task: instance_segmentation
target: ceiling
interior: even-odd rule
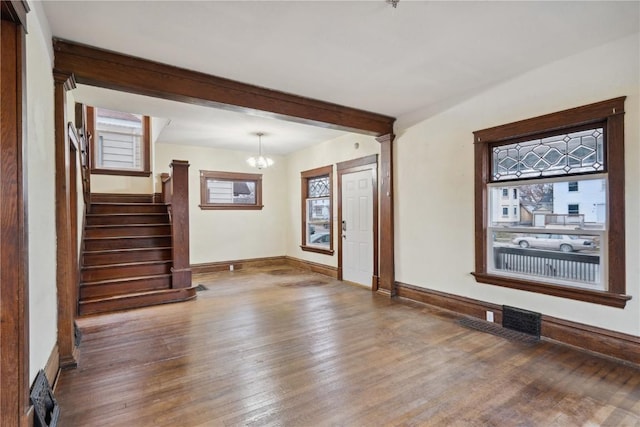
[[[43,5],[53,36],[264,87],[396,117],[400,126],[408,126],[439,112],[494,85],[556,60],[640,31],[640,2],[592,1],[495,2],[491,1],[421,1],[401,0],[395,9],[383,0],[360,1],[44,1]],[[241,149],[254,149],[257,139],[252,133],[265,131],[264,147],[274,153],[285,154],[311,144],[341,135],[338,131],[133,95],[118,94],[102,89],[81,87],[73,93],[78,101],[171,119],[170,123],[161,134],[159,142],[183,143]]]

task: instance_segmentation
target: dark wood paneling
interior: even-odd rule
[[[380,144],[381,149],[380,158],[380,164],[381,176],[379,177],[380,187],[380,209],[379,228],[380,232],[379,247],[379,257],[380,261],[379,270],[379,286],[389,291],[390,295],[395,295],[394,249],[394,223],[393,168],[393,142],[396,136],[392,134],[388,134],[377,139]]]
[[[167,207],[163,204],[159,203],[155,204],[147,203],[114,203],[106,202],[104,203],[92,203],[91,208],[91,213],[97,214],[108,213],[167,213]]]
[[[87,214],[86,218],[87,222],[87,225],[114,225],[123,224],[121,225],[130,224],[169,224],[169,217],[168,213],[148,213],[144,214],[136,213],[138,214],[124,213],[116,213],[114,214]]]
[[[0,64],[0,238],[2,245],[0,264],[0,395],[0,409],[2,426],[26,426],[29,410],[29,321],[28,258],[27,189],[25,149],[23,145],[26,108],[24,87],[25,83],[25,38],[24,27],[18,22],[24,22],[28,8],[21,2],[8,2],[2,1],[1,45],[2,57]]]
[[[83,266],[89,266],[126,263],[134,262],[155,261],[166,261],[171,260],[172,251],[170,247],[154,247],[150,248],[141,248],[98,251],[85,251],[83,254]]]
[[[325,102],[271,90],[180,68],[54,38],[55,60],[56,68],[74,73],[79,83],[206,106],[229,109],[235,111],[277,118],[319,126],[374,135],[386,134],[393,127],[394,118]]]
[[[75,296],[78,283],[74,283],[74,279],[77,275],[77,265],[73,262],[76,249],[72,246],[71,198],[77,195],[70,193],[70,171],[69,138],[67,133],[66,106],[66,92],[75,88],[75,82],[72,75],[54,70],[54,96],[55,106],[54,110],[55,126],[55,152],[56,174],[55,178],[56,198],[57,271],[58,311],[58,342],[60,357],[60,364],[62,369],[73,368],[77,367],[77,349],[74,343],[74,321],[76,310],[77,300]]]
[[[640,364],[640,337],[630,335],[548,316],[542,315],[541,336],[586,350],[638,364]],[[397,283],[399,297],[432,305],[477,318],[484,319],[487,310],[494,311],[494,319],[496,323],[502,323],[502,306],[495,304],[401,283]]]
[[[171,225],[172,245],[173,251],[172,255],[173,261],[172,273],[173,277],[172,288],[190,288],[192,283],[191,279],[192,275],[190,266],[189,229],[189,164],[187,161],[173,160],[171,164],[173,192],[171,202]]]

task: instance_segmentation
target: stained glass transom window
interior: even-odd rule
[[[328,175],[327,176],[308,179],[308,198],[328,197],[330,194],[330,184]]]
[[[546,177],[568,175],[579,173],[596,173],[605,171],[604,144],[604,138],[603,127],[590,129],[505,145],[493,146],[492,151],[492,181],[499,181],[528,178]]]

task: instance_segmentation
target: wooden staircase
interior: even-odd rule
[[[171,225],[167,205],[163,203],[154,203],[152,195],[140,195],[92,194],[89,208],[85,218],[78,311],[79,315],[93,314],[187,300],[195,297],[195,288],[191,287],[172,288],[172,278],[173,254]]]

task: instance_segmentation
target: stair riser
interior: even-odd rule
[[[156,277],[147,279],[133,280],[122,282],[105,283],[97,285],[84,285],[80,286],[80,301],[89,298],[106,297],[146,291],[167,289],[171,289],[171,277],[166,276]]]
[[[185,301],[195,297],[195,292],[194,288],[176,290],[175,292],[134,296],[120,300],[115,300],[84,302],[79,305],[79,314],[84,315],[95,314],[142,307],[160,304]]]
[[[114,266],[96,267],[88,269],[83,269],[81,274],[82,282],[86,282],[107,280],[141,276],[147,276],[170,273],[171,262],[147,265],[143,264],[137,264],[126,266]]]
[[[153,195],[139,194],[120,194],[98,193],[92,193],[91,197],[91,201],[94,203],[98,202],[117,203],[153,203]]]
[[[114,237],[137,236],[147,236],[168,235],[171,233],[170,226],[166,225],[150,225],[148,226],[142,225],[140,226],[121,227],[93,228],[87,227],[85,230],[85,237],[89,238],[98,237]]]
[[[142,204],[138,205],[128,205],[126,204],[114,205],[92,204],[90,212],[96,214],[125,213],[166,213],[168,208],[164,205],[158,204],[150,204],[146,205]]]
[[[155,236],[151,237],[142,237],[126,239],[97,239],[85,240],[84,244],[86,251],[111,250],[120,249],[164,247],[171,246],[171,238],[167,236]]]
[[[88,215],[86,218],[87,225],[107,225],[130,224],[165,224],[169,223],[169,214],[137,214],[115,215],[103,214],[107,216],[98,216]]]
[[[97,253],[84,254],[83,265],[86,266],[92,266],[110,264],[115,264],[146,261],[158,261],[171,260],[172,254],[171,249],[152,249],[140,251],[132,251]]]

